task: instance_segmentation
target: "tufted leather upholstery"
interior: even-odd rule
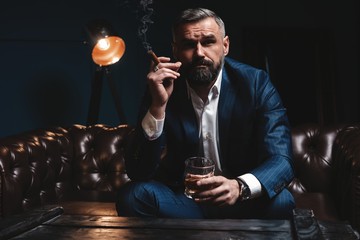
[[[316,201],[316,207],[312,207],[317,217],[321,217],[323,219],[333,220],[338,218],[336,210],[331,198],[334,181],[332,170],[334,160],[332,157],[332,149],[335,138],[338,132],[342,128],[339,126],[335,126],[323,128],[319,128],[313,125],[308,125],[306,126],[302,126],[292,130],[293,154],[294,161],[295,177],[289,186],[289,187],[296,199],[302,201],[297,201],[297,206],[301,208],[305,208],[309,205],[313,205]]]
[[[126,142],[126,137],[132,129],[126,125],[115,127],[110,127],[103,125],[97,125],[89,127],[75,125],[68,128],[58,128],[43,130],[36,130],[15,136],[8,137],[0,141],[0,170],[1,176],[0,181],[0,216],[6,216],[42,205],[61,202],[64,206],[65,212],[86,213],[109,213],[107,209],[102,209],[103,205],[95,204],[89,205],[88,201],[97,202],[108,202],[107,206],[112,206],[115,199],[115,191],[128,180],[124,167],[123,149]],[[117,215],[114,206],[110,211],[110,215]],[[84,208],[78,208],[81,204]]]
[[[360,131],[359,126],[353,125],[337,125],[322,127],[312,124],[295,127],[292,131],[293,152],[295,177],[288,187],[293,194],[298,208],[306,208],[313,209],[316,217],[319,219],[332,221],[337,220],[347,220],[351,222],[355,228],[359,229],[360,219],[360,184],[359,180],[360,174],[359,170],[360,158]]]
[[[129,180],[126,174],[123,150],[133,129],[127,125],[122,125],[114,127],[99,124],[89,127],[76,125],[66,128],[62,127],[36,130],[2,139],[0,141],[0,216],[4,217],[36,207],[54,203],[61,204],[64,208],[65,213],[93,215],[117,215],[114,204],[116,196],[116,190]],[[317,218],[323,220],[349,220],[355,228],[359,229],[360,215],[360,127],[356,125],[341,125],[322,127],[315,125],[304,125],[292,129],[295,178],[288,187],[295,197],[297,207],[313,209]]]

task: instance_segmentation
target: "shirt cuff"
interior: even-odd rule
[[[250,198],[255,198],[261,196],[262,191],[262,187],[260,182],[259,181],[253,174],[248,173],[243,175],[242,175],[237,178],[239,178],[247,184],[249,188],[250,192]]]
[[[158,120],[152,116],[150,112],[148,111],[142,121],[142,127],[144,131],[146,137],[150,140],[154,140],[158,138],[161,134],[163,130],[165,116],[163,119]]]

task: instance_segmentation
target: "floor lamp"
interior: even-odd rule
[[[119,61],[125,52],[125,43],[122,38],[116,36],[111,25],[105,20],[94,20],[87,24],[86,30],[89,37],[92,48],[92,60],[96,65],[96,69],[92,80],[90,101],[87,120],[87,126],[93,125],[97,123],[99,114],[103,81],[106,78],[114,101],[117,113],[119,117],[120,123],[126,123],[126,119],[120,100],[119,96],[116,90],[116,85],[111,76],[109,67]]]

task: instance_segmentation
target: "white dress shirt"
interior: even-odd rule
[[[221,174],[221,165],[219,153],[220,146],[219,145],[219,134],[217,126],[218,122],[217,114],[219,97],[220,93],[222,76],[222,69],[215,83],[209,92],[208,97],[206,102],[203,101],[187,83],[188,95],[191,99],[196,115],[199,126],[199,135],[203,150],[202,154],[206,157],[215,161],[217,167],[216,172]],[[148,111],[142,122],[143,129],[148,139],[153,140],[158,138],[161,134],[163,129],[165,116],[163,119],[155,119]],[[261,184],[255,176],[249,173],[240,176],[238,177],[248,185],[251,193],[250,199],[261,195]]]

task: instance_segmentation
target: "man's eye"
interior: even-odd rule
[[[202,44],[203,46],[207,46],[215,43],[215,41],[213,40],[205,40],[207,41],[203,41]]]

